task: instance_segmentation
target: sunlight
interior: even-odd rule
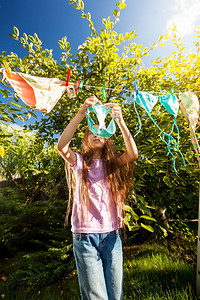
[[[177,32],[179,36],[183,36],[191,34],[193,31],[197,26],[196,21],[199,25],[200,11],[200,1],[198,0],[175,0],[175,5],[171,7],[171,9],[174,13],[173,12],[171,16],[167,21],[167,28],[171,28],[174,24],[176,24]]]

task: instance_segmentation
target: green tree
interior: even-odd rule
[[[14,53],[6,55],[5,50],[0,57],[0,61],[6,60],[13,71],[17,70],[37,76],[46,77],[56,77],[65,82],[68,69],[71,69],[71,81],[76,83],[78,79],[84,80],[83,91],[76,96],[76,101],[65,94],[51,112],[37,121],[29,128],[37,130],[39,139],[52,145],[57,141],[56,134],[60,134],[79,108],[84,99],[93,94],[102,99],[102,86],[106,86],[106,98],[103,102],[111,102],[113,97],[118,97],[114,100],[122,106],[124,118],[134,136],[138,128],[137,119],[132,99],[132,95],[134,83],[137,79],[139,89],[143,91],[168,93],[173,86],[175,92],[190,89],[194,91],[199,89],[199,71],[198,66],[200,58],[199,51],[200,30],[196,30],[196,53],[191,53],[186,50],[181,40],[177,35],[176,28],[172,28],[172,37],[168,33],[160,36],[157,43],[152,43],[150,49],[141,45],[134,43],[135,34],[134,30],[125,34],[117,33],[114,28],[119,19],[120,12],[126,7],[125,1],[118,1],[112,16],[102,20],[103,28],[97,33],[90,13],[84,12],[84,1],[70,0],[68,4],[73,4],[75,8],[81,12],[81,17],[87,20],[92,33],[79,48],[76,54],[72,54],[70,44],[65,36],[58,41],[62,52],[61,65],[54,59],[51,50],[42,48],[42,42],[36,33],[32,36],[25,33],[20,37],[18,29],[14,28],[14,33],[10,34],[14,39],[19,41],[23,48],[27,49],[28,56],[20,58]],[[180,150],[184,154],[187,165],[184,169],[179,153],[175,150],[177,174],[173,171],[173,160],[168,156],[166,147],[160,138],[160,132],[140,107],[138,109],[142,122],[142,129],[136,140],[139,150],[139,157],[135,172],[135,197],[132,198],[133,206],[152,217],[150,207],[154,207],[154,215],[161,214],[165,220],[165,211],[168,218],[173,217],[197,217],[198,173],[196,158],[190,140],[188,125],[186,120],[180,115],[177,122],[180,130]],[[159,57],[153,61],[150,67],[145,66],[144,57],[150,55],[153,50],[159,46],[163,48],[166,40],[174,44],[175,49],[169,57]],[[152,113],[153,117],[163,130],[169,133],[173,122],[172,117],[158,104]],[[85,121],[80,124],[80,128],[72,142],[73,147],[80,148],[81,139],[86,125]],[[117,129],[115,140],[119,150],[122,150],[122,139]],[[117,89],[126,84],[126,94],[117,95]],[[99,86],[99,90],[92,86]]]

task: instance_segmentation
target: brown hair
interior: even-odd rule
[[[126,199],[127,195],[130,191],[132,187],[133,181],[133,177],[134,163],[132,162],[125,165],[121,167],[117,167],[116,158],[120,156],[120,154],[116,153],[115,149],[111,140],[112,139],[105,139],[105,143],[102,152],[102,157],[104,170],[109,191],[109,197],[110,209],[113,200],[114,201],[116,218],[117,222],[119,219],[118,212],[119,198],[122,206]],[[84,135],[82,142],[82,150],[81,154],[83,158],[82,178],[81,181],[82,183],[79,191],[82,195],[86,195],[86,203],[87,211],[89,211],[89,205],[90,203],[88,190],[89,186],[88,171],[90,168],[93,157],[93,150],[89,146],[88,141],[88,137],[91,130],[87,129]],[[68,225],[68,218],[71,211],[74,196],[75,188],[75,178],[73,173],[67,162],[65,165],[66,177],[69,190],[69,199],[67,211],[66,216],[66,222]]]

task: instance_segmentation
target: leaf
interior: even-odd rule
[[[5,155],[5,151],[3,147],[3,146],[0,145],[0,157],[3,157]]]
[[[125,4],[127,3],[121,3],[119,6],[120,10],[124,9],[127,5]]]
[[[35,33],[34,32],[35,42],[38,43],[39,41],[39,39],[37,34]]]
[[[12,121],[11,120],[11,118],[7,117],[9,116],[3,115],[4,119],[8,122]]]
[[[28,113],[37,119],[37,117],[32,111],[28,111],[30,112]]]
[[[91,20],[91,15],[88,11],[87,16],[87,20]]]
[[[84,8],[84,2],[82,0],[78,0],[78,4],[80,7],[82,11]]]
[[[28,37],[26,33],[25,33],[23,33],[24,38],[27,43]]]
[[[24,122],[24,120],[22,116],[21,115],[17,115],[19,119],[23,122]]]
[[[163,35],[162,34],[159,38],[159,42],[163,39]]]
[[[14,26],[13,28],[14,32],[17,37],[19,36],[19,32],[18,28]]]
[[[156,219],[147,215],[143,215],[139,217],[141,218],[152,221],[156,222]]]
[[[106,20],[104,17],[102,20],[102,23],[106,26],[107,21]]]
[[[26,108],[27,110],[27,106],[22,105],[14,102],[12,100],[11,103],[15,106],[22,108]]]
[[[34,42],[35,40],[33,36],[29,35],[28,34],[28,39],[29,37],[30,41]]]
[[[3,95],[4,97],[8,99],[8,92],[5,90],[0,90],[0,91]]]
[[[133,225],[132,227],[131,225],[131,230],[134,231],[136,231],[140,229],[140,225]]]
[[[9,37],[10,36],[15,39],[17,39],[17,36],[15,34],[9,33]]]
[[[147,230],[151,232],[154,232],[154,230],[150,225],[146,225],[142,223],[140,224],[141,226],[142,227]]]
[[[3,136],[3,138],[8,137],[14,136],[13,135],[13,133],[8,133],[4,134],[0,134],[1,139]]]
[[[131,207],[127,205],[124,205],[123,207],[125,211],[130,212],[128,213],[132,213],[131,214],[135,220],[139,220],[139,216],[135,213]]]
[[[167,237],[168,235],[168,233],[166,229],[159,225],[159,227],[162,231],[164,235],[164,237]]]
[[[113,16],[116,17],[117,17],[118,13],[118,10],[116,8],[113,12]]]

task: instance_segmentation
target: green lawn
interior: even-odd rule
[[[180,300],[189,300],[198,299],[195,295],[195,286],[196,268],[195,255],[193,250],[182,242],[181,245],[177,242],[161,244],[154,241],[151,243],[145,243],[141,245],[129,246],[124,247],[124,300],[130,299],[145,300],[169,299]],[[3,285],[6,287],[6,282],[1,285],[1,299],[18,300],[32,300],[36,299],[53,300],[67,299],[68,300],[80,300],[76,270],[74,270],[59,282],[53,286],[42,288],[34,288],[34,290],[24,289],[13,291],[3,290]]]

